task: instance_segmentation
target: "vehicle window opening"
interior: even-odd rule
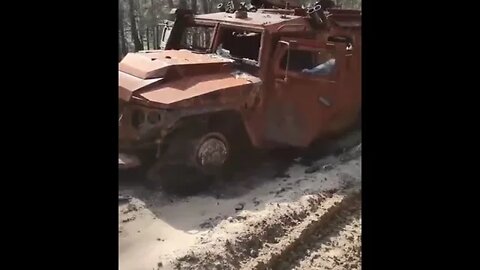
[[[289,72],[296,72],[310,75],[319,76],[324,76],[332,74],[335,69],[335,60],[334,56],[331,52],[325,51],[313,51],[291,50],[290,53],[290,60],[288,68]],[[280,63],[282,70],[286,70],[287,57],[287,53],[286,51]]]
[[[229,29],[225,29],[221,32],[219,44],[216,51],[218,54],[229,58],[254,61],[254,63],[258,63],[261,44],[261,33],[239,30]]]

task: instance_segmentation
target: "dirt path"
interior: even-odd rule
[[[332,228],[335,232],[323,238],[321,234],[315,234],[315,238],[321,238],[311,246],[311,251],[305,253],[307,256],[298,261],[298,266],[289,269],[344,269],[348,270],[361,269],[361,220],[359,210],[355,210],[353,214],[344,218],[338,226],[337,228]]]
[[[316,223],[312,230],[304,232],[302,237],[297,239],[296,244],[291,246],[289,250],[271,264],[271,269],[336,269],[340,270],[361,269],[361,203],[358,196],[355,196],[324,221]]]
[[[360,269],[358,250],[360,246],[359,237],[360,230],[359,199],[361,180],[361,145],[344,152],[309,162],[308,167],[297,160],[282,168],[275,160],[267,160],[256,167],[238,174],[233,181],[214,186],[209,190],[195,196],[181,197],[145,188],[136,179],[120,182],[120,193],[132,197],[130,202],[119,205],[120,270],[180,269]],[[348,209],[354,205],[353,215],[346,215]],[[329,232],[324,232],[329,226],[333,226]],[[323,238],[314,235],[330,235]]]

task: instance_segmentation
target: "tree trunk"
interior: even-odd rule
[[[174,8],[173,0],[167,0],[168,7],[171,9]]]
[[[199,41],[199,35],[202,33],[196,32],[199,30],[194,30],[193,35],[192,45],[193,43],[194,47],[197,47],[201,45],[201,43]],[[191,0],[191,9],[193,13],[193,14],[197,14],[197,0]]]
[[[197,14],[198,9],[197,8],[197,0],[191,0],[191,8],[193,12],[193,14]]]
[[[203,10],[203,14],[204,12],[205,14],[209,13],[209,5],[208,0],[201,0]]]
[[[139,38],[139,35],[137,30],[137,26],[135,16],[135,11],[134,13],[135,8],[133,0],[128,0],[129,4],[129,14],[130,24],[132,39],[134,43],[135,49],[135,51],[138,51],[143,50],[143,45]]]
[[[153,0],[151,0],[151,6],[149,10],[150,22],[150,27],[154,27],[157,23],[157,19],[156,14],[157,10],[156,5]]]
[[[127,43],[125,38],[124,23],[124,12],[123,3],[124,2],[120,1],[119,6],[119,22],[120,42],[119,55],[120,61],[128,52]]]
[[[210,44],[207,43],[210,41],[210,34],[208,31],[204,31],[206,32],[202,33],[202,47],[206,47],[210,45]],[[207,0],[201,0],[203,11],[204,14],[206,14],[210,12],[210,8],[209,1]]]
[[[185,0],[179,0],[179,8],[183,9],[187,9],[187,1]]]

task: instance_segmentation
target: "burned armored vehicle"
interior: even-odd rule
[[[175,10],[175,19],[162,39],[164,49],[138,52],[127,54],[119,65],[119,168],[128,168],[143,165],[148,167],[148,179],[162,181],[164,172],[189,171],[197,175],[216,175],[229,167],[237,152],[248,145],[258,149],[305,148],[318,139],[336,137],[357,121],[361,107],[361,11],[336,8],[326,8],[316,5],[310,8],[303,8],[293,0],[279,5],[271,2],[264,8],[252,7],[228,8],[220,7],[220,12],[200,15],[195,15],[185,10]]]

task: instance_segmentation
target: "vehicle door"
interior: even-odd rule
[[[336,44],[327,42],[321,43],[317,40],[295,39],[281,39],[276,46],[272,63],[274,78],[273,90],[266,104],[266,125],[265,136],[267,140],[277,143],[300,147],[306,147],[326,130],[328,129],[329,120],[334,116],[336,111],[335,102],[336,92],[338,92],[338,79],[340,75],[341,66],[345,65],[343,57],[339,57],[344,51],[339,53]],[[330,59],[329,65],[325,71],[325,65],[320,65]],[[335,64],[331,66],[332,60]]]

